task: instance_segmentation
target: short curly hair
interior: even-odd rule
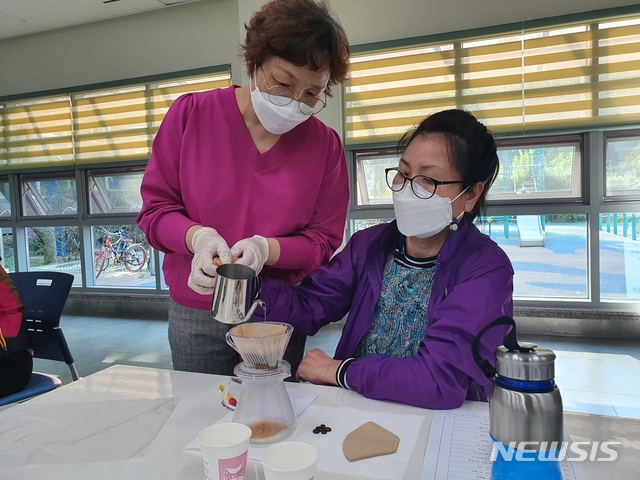
[[[325,70],[330,71],[326,94],[330,95],[330,87],[343,82],[348,76],[350,50],[346,33],[337,19],[332,16],[328,2],[324,0],[272,0],[251,16],[249,24],[245,24],[246,34],[245,42],[241,46],[242,56],[246,64],[247,71],[250,75],[271,56],[277,56],[297,66],[309,67],[314,72]]]

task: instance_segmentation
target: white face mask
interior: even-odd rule
[[[430,199],[423,199],[416,196],[409,184],[405,184],[404,188],[398,192],[393,192],[393,204],[398,228],[401,233],[408,237],[427,238],[435,235],[452,224],[452,202],[461,196],[469,187],[465,188],[459,195],[452,199],[440,197],[436,193]],[[457,218],[459,220],[465,214],[464,209]],[[418,184],[413,187],[423,190]]]
[[[259,90],[257,86],[257,82],[255,74],[252,79],[255,84],[255,89],[251,89],[251,101],[255,112],[258,119],[265,129],[271,133],[277,135],[283,134],[291,130],[311,117],[311,111],[308,115],[302,112],[300,102],[293,100],[287,105],[281,106],[270,103],[268,94]],[[302,104],[302,108],[310,108]]]

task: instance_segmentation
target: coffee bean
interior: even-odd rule
[[[321,424],[321,425],[315,427],[313,431],[314,434],[318,434],[320,433],[324,435],[325,434],[331,431],[331,428],[326,426],[325,424]]]

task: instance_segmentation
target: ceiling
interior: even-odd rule
[[[92,22],[127,15],[145,12],[157,9],[166,8],[173,5],[194,2],[200,0],[0,0],[0,40],[64,27]]]

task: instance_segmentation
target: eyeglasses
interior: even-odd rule
[[[285,106],[290,104],[294,99],[298,101],[299,110],[306,115],[316,114],[326,107],[326,94],[324,91],[321,95],[317,96],[308,95],[303,98],[297,97],[294,92],[294,91],[287,87],[278,85],[274,86],[269,86],[263,71],[261,68],[261,72],[264,83],[268,91],[268,98],[271,103],[278,106]]]
[[[439,181],[424,175],[419,175],[412,177],[408,177],[397,168],[387,168],[385,171],[387,184],[392,191],[397,192],[401,191],[408,180],[410,182],[412,191],[418,198],[425,199],[431,198],[435,193],[438,186],[443,185],[464,183],[462,180],[458,181]]]

